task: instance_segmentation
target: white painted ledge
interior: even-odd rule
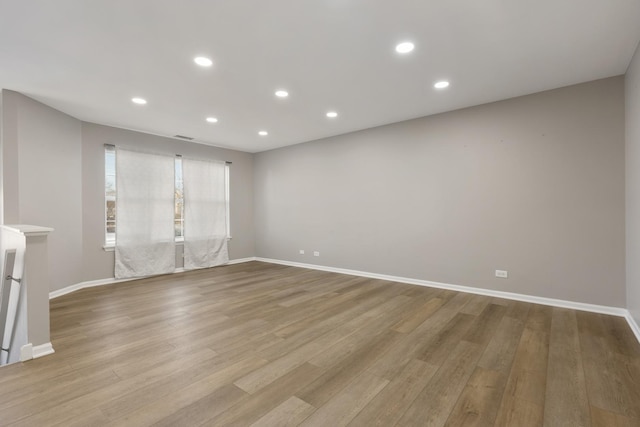
[[[6,225],[2,226],[7,229],[24,235],[28,237],[47,235],[55,230],[53,228],[40,226],[20,224],[21,225]]]

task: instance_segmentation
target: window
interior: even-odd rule
[[[116,219],[116,196],[117,192],[116,183],[116,151],[114,146],[105,145],[105,240],[106,246],[113,246],[115,243]],[[182,160],[181,156],[176,156],[175,163],[175,198],[174,221],[175,238],[177,242],[182,242],[184,234],[184,192],[182,168]],[[225,173],[226,184],[225,193],[225,197],[227,213],[227,236],[231,238],[230,223],[230,189],[229,185],[230,167],[227,163]]]
[[[106,244],[111,245],[115,244],[115,236],[116,200],[116,176],[115,147],[111,146],[105,146],[105,209],[106,215],[105,220]]]
[[[182,159],[178,156],[175,160],[175,199],[174,222],[174,228],[176,241],[180,241],[183,240],[184,234],[184,194],[182,168]]]

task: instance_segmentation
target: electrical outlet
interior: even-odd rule
[[[316,257],[319,257],[320,256],[320,252],[318,251],[314,251],[313,255]]]
[[[305,254],[305,250],[301,249],[300,248],[299,253],[300,255],[304,255]]]
[[[496,270],[495,272],[495,276],[499,278],[508,278],[508,271],[502,270]]]

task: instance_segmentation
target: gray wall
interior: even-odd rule
[[[5,223],[31,223],[55,228],[49,239],[53,291],[79,282],[113,277],[113,253],[103,251],[103,144],[108,143],[157,151],[232,161],[231,215],[233,239],[230,246],[231,259],[259,256],[613,306],[625,306],[626,297],[637,319],[640,306],[639,274],[628,261],[628,297],[625,288],[624,84],[621,76],[252,155],[109,127],[81,122],[15,92],[2,91],[3,182]],[[638,218],[640,191],[633,169],[640,170],[640,141],[637,121],[627,119],[627,190],[629,218]],[[638,53],[627,77],[627,117],[638,117]],[[636,242],[629,237],[627,255],[632,261],[640,250],[640,232]],[[510,270],[508,280],[494,278],[494,269]],[[632,220],[626,224],[630,235],[636,233]],[[322,252],[319,258],[311,256],[314,250]]]
[[[230,260],[254,256],[253,179],[253,154],[192,143],[95,124],[82,123],[82,174],[84,255],[85,259],[83,277],[85,281],[113,277],[114,265],[114,254],[103,250],[104,236],[104,144],[110,144],[136,148],[153,152],[229,161],[233,163],[230,169],[231,229],[233,238],[229,243]],[[178,267],[182,266],[182,247],[178,246],[177,259]]]
[[[624,78],[616,77],[382,127],[257,154],[255,160],[256,250],[258,256],[469,286],[618,307],[625,307]],[[494,278],[495,269],[509,270],[509,279]],[[298,249],[306,249],[306,255],[298,255]],[[320,257],[313,257],[312,251],[320,251]]]
[[[626,115],[626,217],[627,234],[626,248],[627,307],[638,324],[640,324],[640,44],[636,51],[626,75],[625,83]]]
[[[81,269],[83,249],[82,225],[81,122],[71,117],[16,92],[3,90],[3,153],[4,219],[5,224],[30,224],[51,227],[56,231],[49,236],[49,271],[51,275],[51,289],[57,289],[82,281]]]
[[[233,239],[229,243],[230,259],[236,259],[254,256],[253,183],[253,154],[223,149],[125,130],[82,122],[16,92],[2,90],[2,160],[4,219],[5,224],[31,224],[52,227],[56,230],[49,236],[49,254],[52,291],[82,282],[113,277],[114,252],[104,252],[104,147],[106,143],[174,154],[231,161],[231,223]]]
[[[4,114],[2,106],[2,101],[4,96],[0,87],[0,225],[4,223],[4,191],[3,154],[4,150],[3,149],[4,129],[3,125],[4,121]]]

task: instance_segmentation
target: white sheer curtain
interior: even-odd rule
[[[218,162],[183,158],[184,208],[184,269],[205,268],[228,263],[227,235],[226,200],[225,194],[226,186],[226,162]]]
[[[115,278],[137,277],[175,272],[174,199],[174,157],[170,156],[144,153],[117,148],[116,159],[117,193],[116,210]]]

